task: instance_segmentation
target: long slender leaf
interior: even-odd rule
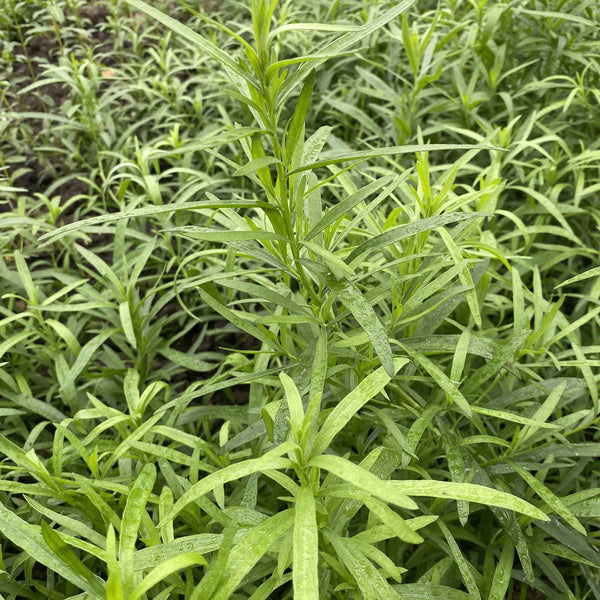
[[[293,577],[294,597],[300,600],[319,600],[318,568],[318,535],[315,502],[313,491],[309,486],[301,486],[296,500],[293,541]]]
[[[390,483],[400,492],[412,496],[422,496],[469,501],[508,509],[544,521],[550,519],[544,512],[527,502],[511,494],[487,487],[473,484],[424,480],[396,480]]]
[[[367,377],[339,403],[329,415],[320,430],[312,450],[314,455],[320,454],[326,450],[336,436],[359,410],[377,394],[382,391],[391,378],[382,366]],[[395,359],[394,365],[396,372],[409,362],[405,359]]]

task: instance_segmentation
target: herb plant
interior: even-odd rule
[[[598,5],[591,0],[441,0],[298,2],[255,0],[245,3],[48,0],[0,0],[4,52],[0,60],[0,417],[0,599],[212,600],[321,599],[600,599],[597,481],[600,335],[600,231],[598,147],[600,128]]]

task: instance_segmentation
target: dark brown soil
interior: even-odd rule
[[[68,94],[68,90],[61,83],[53,83],[28,93],[18,96],[19,104],[13,107],[22,112],[46,112],[46,104],[52,106],[61,106]],[[51,36],[41,35],[32,39],[27,46],[27,51],[36,80],[43,73],[48,62],[54,58],[58,49],[56,42]],[[32,83],[31,74],[22,49],[18,47],[15,51],[16,60],[13,64],[13,72],[11,76],[11,81],[23,88]]]
[[[41,63],[53,58],[58,47],[55,39],[49,35],[38,35],[29,42],[27,46],[28,53],[35,68],[36,74],[39,74],[41,70],[39,67]]]
[[[82,6],[79,10],[79,15],[81,18],[89,20],[90,23],[95,26],[107,21],[110,14],[110,7],[101,0]]]
[[[62,184],[53,195],[60,195],[63,200],[67,200],[72,198],[78,195],[87,194],[89,190],[87,184],[75,178]]]
[[[27,165],[31,170],[15,180],[15,186],[26,189],[32,195],[37,192],[41,191],[39,187],[39,170],[41,167],[37,159],[33,157],[29,161]]]

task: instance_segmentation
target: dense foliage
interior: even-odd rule
[[[597,0],[278,0],[168,1],[0,0],[0,419],[0,599],[210,600],[323,599],[409,600],[600,599],[599,386],[600,340],[600,7]]]

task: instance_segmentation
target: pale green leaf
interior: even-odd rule
[[[524,500],[506,492],[480,485],[429,480],[393,480],[390,484],[401,493],[413,496],[420,496],[461,500],[509,509],[542,521],[547,521],[548,517],[544,512]]]
[[[314,455],[320,454],[326,450],[336,436],[362,407],[384,389],[391,379],[390,376],[382,366],[362,380],[333,410],[328,416],[319,432],[312,451]],[[401,358],[394,361],[394,366],[397,373],[409,360]]]
[[[395,481],[382,480],[362,467],[355,464],[346,459],[337,456],[324,454],[313,458],[309,461],[308,465],[322,469],[327,471],[362,490],[386,502],[391,503],[402,508],[413,509],[417,508],[416,503],[408,497],[408,493],[398,487]]]
[[[156,478],[156,470],[153,464],[147,464],[140,472],[134,482],[128,495],[122,520],[119,543],[119,553],[124,591],[126,595],[132,591],[134,578],[133,577],[134,558],[139,529],[149,496],[152,491]]]
[[[140,584],[136,586],[132,593],[128,596],[128,600],[138,600],[143,597],[146,592],[169,576],[178,571],[196,565],[207,565],[206,561],[201,554],[194,552],[186,552],[171,558],[162,563],[150,571],[144,578]]]
[[[293,540],[293,578],[294,598],[298,600],[319,600],[318,560],[319,550],[315,502],[312,488],[307,485],[301,485],[296,500]]]

